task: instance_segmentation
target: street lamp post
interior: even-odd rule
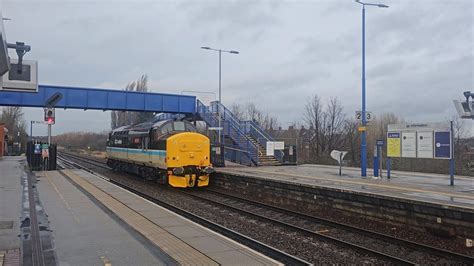
[[[239,52],[238,51],[230,50],[215,49],[210,47],[201,47],[201,49],[210,50],[215,51],[219,53],[219,98],[219,105],[221,105],[221,99],[222,101],[221,94],[221,56],[222,52],[224,52],[234,54],[239,54]],[[218,140],[219,144],[221,144],[221,136],[222,132],[221,127],[221,121],[220,106],[218,106],[218,125],[219,129]]]
[[[362,121],[362,126],[364,129],[361,133],[361,176],[365,177],[367,174],[367,155],[366,132],[365,128],[367,124],[366,115],[366,90],[365,67],[365,6],[375,6],[381,8],[388,8],[388,6],[383,4],[364,3],[358,0],[354,1],[362,5],[362,64]]]

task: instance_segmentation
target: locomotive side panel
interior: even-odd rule
[[[166,151],[162,150],[155,150],[133,149],[127,148],[107,147],[107,154],[108,158],[143,165],[150,167],[164,169],[167,167],[165,161],[166,155]]]

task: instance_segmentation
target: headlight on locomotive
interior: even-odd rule
[[[209,167],[205,167],[203,171],[203,172],[207,174],[211,174],[215,172],[215,170],[211,167],[207,166]]]
[[[182,167],[177,167],[173,169],[173,174],[177,176],[180,176],[184,174],[184,168]]]

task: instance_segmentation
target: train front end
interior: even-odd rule
[[[184,132],[170,136],[166,141],[166,158],[168,182],[171,186],[183,188],[190,187],[203,187],[209,185],[209,175],[214,172],[210,160],[210,141],[207,136],[193,132]]]

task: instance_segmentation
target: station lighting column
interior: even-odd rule
[[[362,121],[362,126],[363,128],[361,134],[361,174],[364,178],[367,174],[367,160],[366,127],[367,123],[366,114],[366,91],[365,84],[366,86],[365,73],[365,6],[375,6],[381,8],[388,8],[388,6],[383,4],[366,3],[356,0],[356,2],[362,5],[362,64]]]
[[[224,52],[234,54],[239,54],[239,52],[238,51],[230,50],[215,49],[210,47],[201,47],[201,49],[203,49],[215,51],[219,53],[219,104],[220,106],[221,104],[221,56],[222,52]],[[218,110],[218,128],[219,126],[218,141],[220,145],[221,143],[221,136],[222,132],[221,125],[221,117],[220,110],[219,106],[217,112]]]

